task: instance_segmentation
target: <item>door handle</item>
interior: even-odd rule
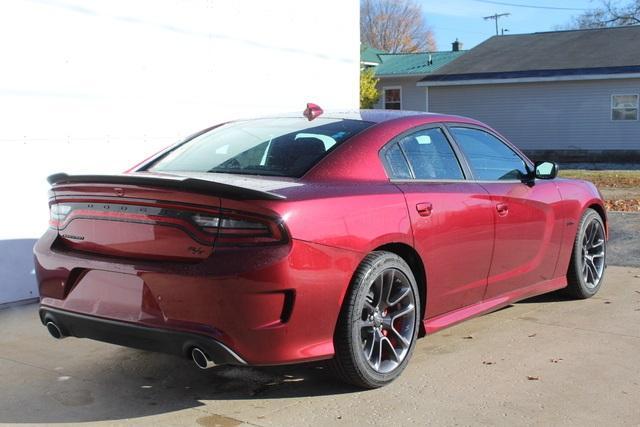
[[[431,203],[427,202],[416,203],[416,209],[420,216],[426,217],[431,215],[433,207]]]
[[[498,213],[498,215],[503,216],[507,215],[508,213],[508,205],[505,203],[500,203],[496,204],[496,209]]]

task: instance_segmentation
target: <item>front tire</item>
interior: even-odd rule
[[[390,252],[376,251],[368,255],[359,266],[353,278],[340,315],[335,336],[335,356],[332,362],[332,367],[339,378],[348,383],[364,388],[375,388],[383,386],[391,382],[399,376],[406,366],[414,349],[418,334],[420,317],[420,298],[416,281],[409,266],[402,258]]]
[[[583,299],[589,298],[596,294],[601,287],[606,263],[606,238],[603,220],[595,210],[589,208],[584,213],[578,226],[567,278],[568,280],[567,293],[574,298]]]

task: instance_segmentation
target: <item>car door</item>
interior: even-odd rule
[[[529,172],[534,166],[507,143],[488,130],[478,127],[450,125],[449,130],[463,154],[476,182],[488,191],[494,204],[495,232],[495,242],[485,298],[489,299],[514,292],[543,281],[553,278],[562,239],[562,220],[556,211],[561,200],[556,184],[552,181],[529,179]]]
[[[431,318],[482,300],[490,265],[494,239],[493,214],[494,207],[487,191],[479,184],[468,180],[443,127],[434,126],[411,130],[392,141],[380,152],[390,178],[404,193],[411,219],[415,248],[424,262],[427,280],[426,317]]]

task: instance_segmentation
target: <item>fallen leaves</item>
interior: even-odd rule
[[[527,379],[531,381],[538,381],[540,378],[537,376],[527,376]]]
[[[552,363],[558,363],[564,359],[560,358],[551,358],[550,361]]]
[[[562,177],[581,179],[587,180],[592,182],[598,187],[621,188],[625,188],[640,187],[640,171],[606,171],[584,170],[566,170],[561,172]]]
[[[473,339],[474,337],[470,335],[469,335],[462,337],[462,339]]]
[[[488,361],[483,361],[483,363],[482,361],[483,365],[494,365],[495,363],[496,362]]]
[[[640,212],[640,199],[615,199],[613,200],[605,200],[605,206],[608,211],[633,212]]]
[[[537,333],[534,333],[527,336],[530,338],[537,336]]]
[[[605,203],[606,209],[610,211],[631,212],[640,212],[640,171],[607,171],[585,170],[567,170],[561,172],[561,176],[569,178],[582,179],[590,181],[595,184],[606,197]],[[611,190],[611,195],[609,196],[607,190]]]

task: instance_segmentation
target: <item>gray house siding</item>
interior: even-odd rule
[[[383,109],[384,107],[384,95],[383,88],[388,87],[401,87],[401,102],[403,110],[426,111],[426,92],[425,88],[416,86],[417,82],[423,77],[418,75],[418,77],[396,78],[380,78],[377,87],[380,97],[379,102],[373,107]]]
[[[553,150],[600,153],[615,149],[621,154],[630,149],[640,154],[640,121],[612,121],[611,116],[611,96],[622,94],[640,94],[640,79],[576,81],[448,86],[429,87],[429,111],[467,116],[477,119],[490,125],[526,152],[546,152]]]

